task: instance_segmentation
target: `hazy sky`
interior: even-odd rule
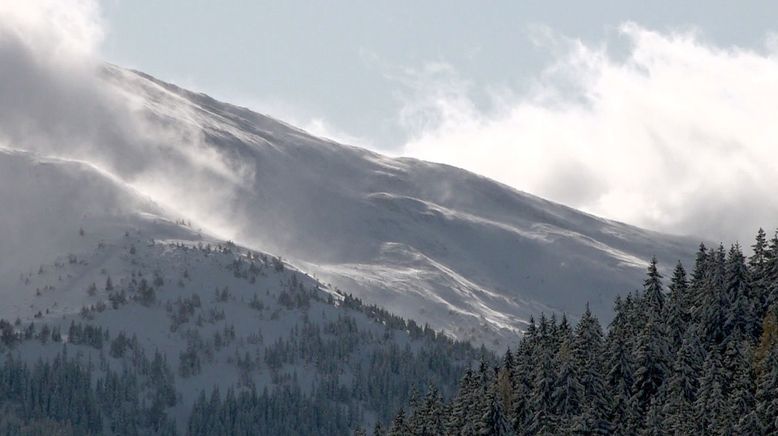
[[[107,59],[126,65],[260,109],[309,127],[383,150],[399,152],[418,127],[434,120],[404,120],[402,111],[426,89],[416,89],[421,80],[458,81],[467,86],[467,94],[481,110],[492,109],[494,94],[525,92],[543,71],[561,55],[550,36],[572,38],[594,45],[608,43],[613,51],[626,42],[617,29],[629,20],[649,29],[661,31],[697,29],[704,40],[717,44],[760,48],[778,20],[778,8],[765,9],[755,6],[766,2],[698,1],[487,1],[404,1],[102,0],[107,32],[102,51]],[[431,65],[446,66],[432,72]]]
[[[767,2],[695,1],[564,1],[315,1],[97,0],[69,0],[67,8],[55,0],[32,0],[22,9],[15,0],[0,0],[3,23],[43,22],[39,47],[49,47],[77,31],[84,34],[74,39],[103,58],[280,118],[320,135],[394,155],[410,156],[462,166],[520,189],[594,213],[658,230],[702,235],[728,241],[747,238],[757,226],[778,227],[778,158],[778,79],[778,7],[766,7]]]

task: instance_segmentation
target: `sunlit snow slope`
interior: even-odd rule
[[[133,102],[134,113],[141,113],[144,121],[166,133],[153,148],[101,143],[99,150],[61,149],[57,156],[93,163],[81,186],[71,192],[52,179],[59,172],[90,165],[82,162],[40,160],[29,164],[24,175],[41,201],[15,199],[14,186],[0,186],[0,200],[29,211],[21,215],[0,211],[0,228],[13,243],[2,247],[3,274],[20,279],[7,253],[20,251],[19,262],[29,263],[43,249],[61,255],[80,239],[72,229],[91,219],[111,226],[111,215],[141,226],[150,215],[189,220],[206,233],[231,239],[242,245],[280,255],[308,273],[404,317],[420,320],[462,339],[472,339],[492,345],[508,345],[532,314],[557,310],[575,316],[587,303],[607,321],[613,296],[635,288],[651,255],[667,263],[689,258],[696,246],[695,241],[655,233],[596,217],[532,196],[458,168],[411,159],[390,157],[315,137],[274,119],[160,81],[140,73],[107,66],[103,80]],[[96,210],[67,208],[73,198],[103,196]],[[14,161],[31,157],[9,152],[0,155],[3,175],[15,168]],[[37,241],[35,229],[51,230],[52,240]],[[55,231],[58,226],[68,230],[62,236]]]

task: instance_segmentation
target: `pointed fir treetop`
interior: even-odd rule
[[[700,243],[697,253],[696,253],[694,269],[692,273],[691,281],[691,285],[694,287],[701,286],[703,280],[705,276],[705,270],[707,263],[707,258],[709,253],[704,243]]]
[[[555,414],[564,417],[569,418],[578,414],[582,410],[584,399],[584,388],[580,380],[579,365],[575,359],[573,346],[567,338],[561,343],[557,357],[558,364],[558,368],[554,383],[552,395],[552,407]]]
[[[562,313],[562,317],[558,327],[559,332],[564,336],[570,334],[572,331],[572,329],[567,318],[566,313]]]
[[[530,317],[526,331],[524,333],[525,338],[530,338],[534,337],[537,331],[536,322],[535,324],[534,316],[530,316]]]
[[[682,301],[682,297],[688,289],[687,273],[680,259],[677,263],[673,273],[669,287],[671,291],[671,296],[676,297],[677,295],[677,302],[680,303]]]
[[[766,238],[766,234],[762,228],[759,229],[755,238],[755,242],[752,246],[752,255],[749,260],[749,265],[754,273],[760,274],[764,267],[766,259],[766,254],[768,247]]]
[[[652,310],[658,313],[663,309],[664,303],[663,287],[661,279],[663,278],[659,272],[657,266],[657,260],[655,256],[651,260],[647,272],[647,277],[644,283],[644,300]]]
[[[709,262],[711,266],[709,273],[711,279],[708,285],[721,287],[724,283],[724,279],[726,268],[726,257],[727,259],[726,251],[723,244],[719,244],[718,248],[709,257]]]
[[[549,334],[548,333],[549,327],[549,323],[548,319],[545,314],[545,312],[542,312],[540,318],[538,325],[538,329],[541,336]]]
[[[728,334],[736,330],[740,333],[752,333],[756,331],[759,321],[754,316],[755,309],[757,304],[751,291],[749,274],[744,256],[738,244],[734,244],[729,251],[726,266],[726,290],[724,302],[726,305],[724,317],[725,327],[724,333]]]
[[[589,365],[599,358],[603,343],[603,334],[601,326],[597,317],[592,314],[588,302],[585,311],[576,327],[573,344],[574,352],[580,363],[584,365]]]
[[[763,279],[765,283],[764,288],[763,308],[768,309],[773,304],[778,303],[778,229],[775,235],[771,240],[769,250],[765,253],[766,262]]]
[[[394,436],[402,436],[407,434],[405,414],[404,409],[401,407],[394,419],[389,432],[389,435]]]
[[[674,270],[670,286],[670,296],[669,303],[666,304],[665,317],[667,328],[674,346],[678,348],[681,344],[689,319],[689,315],[693,303],[689,292],[685,269],[679,260]]]

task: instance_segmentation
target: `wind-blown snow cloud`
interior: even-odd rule
[[[503,93],[490,112],[480,111],[469,96],[469,83],[439,65],[408,76],[419,90],[400,117],[415,136],[404,148],[405,155],[452,164],[486,175],[520,189],[604,216],[659,230],[749,242],[757,226],[778,227],[778,121],[778,44],[770,37],[762,50],[715,46],[702,41],[694,32],[660,33],[627,23],[619,31],[629,44],[628,52],[615,55],[608,45],[592,46],[573,40],[556,37],[565,46],[564,55],[539,78],[530,91],[520,96]]]
[[[182,112],[175,114],[156,114],[148,101],[136,97],[140,89],[126,88],[133,80],[132,75],[120,69],[108,68],[100,61],[97,52],[105,31],[97,2],[93,0],[27,0],[23,2],[0,0],[0,146],[36,152],[42,155],[85,161],[121,179],[159,203],[192,220],[219,236],[229,237],[235,232],[226,216],[213,214],[213,209],[231,198],[243,179],[252,177],[251,169],[236,158],[225,155],[208,144],[192,110],[184,105],[172,105]],[[166,116],[189,120],[189,124],[165,122]],[[146,89],[160,98],[168,98],[162,90]]]

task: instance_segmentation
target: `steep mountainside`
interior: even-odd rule
[[[15,206],[5,210],[2,247],[3,273],[0,277],[4,302],[0,310],[0,433],[25,435],[39,427],[25,427],[22,423],[45,424],[49,418],[66,434],[174,434],[213,434],[215,423],[194,421],[193,407],[215,407],[196,402],[203,394],[212,401],[230,401],[234,394],[253,395],[260,406],[274,409],[274,413],[257,412],[248,432],[260,429],[268,434],[345,434],[357,426],[370,426],[377,420],[387,420],[413,390],[432,382],[443,386],[442,393],[452,394],[458,374],[488,353],[439,335],[425,326],[404,320],[338,292],[271,255],[226,242],[192,229],[187,221],[166,219],[169,213],[89,164],[58,159],[44,159],[29,153],[2,151],[0,167],[13,176],[22,192],[0,189],[2,204]],[[81,377],[96,383],[73,382]]]
[[[41,259],[41,254],[60,255],[72,250],[73,234],[58,231],[82,226],[79,220],[97,220],[96,226],[114,226],[118,222],[94,218],[113,214],[132,222],[154,216],[189,222],[199,231],[277,255],[332,286],[354,294],[403,317],[419,320],[458,338],[479,341],[498,348],[510,344],[532,314],[542,311],[565,312],[575,318],[586,301],[606,321],[610,318],[612,297],[633,288],[652,254],[664,259],[688,259],[697,242],[663,235],[585,214],[567,207],[540,199],[458,168],[410,159],[389,157],[315,137],[269,117],[164,83],[144,74],[106,66],[99,85],[117,91],[112,99],[124,101],[127,121],[94,130],[109,132],[87,147],[80,143],[34,148],[39,155],[58,157],[37,159],[30,172],[11,176],[20,182],[0,187],[3,204],[18,204],[11,213],[0,214],[3,232],[9,232],[2,252],[15,253],[12,260],[5,259],[0,274],[18,278],[19,270]],[[93,170],[73,192],[55,180],[59,173],[84,166]],[[14,160],[30,159],[18,151],[3,154],[4,174],[15,174]],[[89,197],[99,198],[98,205],[58,208]]]
[[[488,351],[452,339],[475,341],[497,349],[515,344],[531,315],[544,311],[566,312],[574,318],[587,301],[607,322],[611,297],[639,283],[647,258],[686,259],[697,244],[595,217],[540,199],[457,168],[410,159],[393,158],[315,137],[271,118],[166,84],[141,73],[106,66],[101,84],[122,107],[110,122],[89,127],[90,114],[77,129],[84,137],[21,142],[0,136],[0,314],[0,433],[44,432],[67,424],[66,434],[220,434],[224,428],[261,429],[269,434],[340,434],[387,419],[418,389],[429,383],[452,395],[459,375],[479,359],[494,359]],[[244,422],[227,424],[239,402]],[[52,126],[53,133],[69,126]]]
[[[586,302],[607,322],[613,296],[633,288],[652,254],[664,259],[688,259],[697,241],[663,235],[585,214],[567,207],[537,198],[458,168],[411,159],[386,157],[369,151],[317,138],[274,119],[160,82],[144,74],[109,68],[106,74],[109,81],[142,100],[149,119],[203,135],[195,147],[204,147],[220,156],[225,167],[241,177],[208,178],[208,184],[229,193],[206,212],[192,209],[193,214],[231,223],[229,236],[243,244],[282,255],[312,274],[402,316],[425,321],[460,338],[480,340],[494,345],[524,327],[529,316],[540,311],[563,311],[575,317]],[[175,198],[162,202],[181,210]],[[189,142],[176,147],[194,147]]]

